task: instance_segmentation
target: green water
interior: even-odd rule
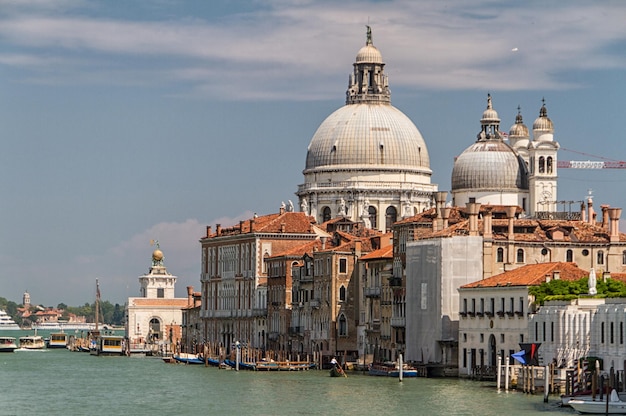
[[[348,378],[330,378],[327,371],[285,372],[254,372],[227,370],[193,365],[167,364],[154,357],[100,357],[61,349],[57,350],[21,351],[0,354],[0,415],[269,415],[534,415],[551,413],[557,415],[576,414],[571,410],[558,408],[556,396],[545,404],[541,395],[530,395],[514,392],[498,392],[493,384],[454,379],[406,379],[401,383],[396,379],[348,373]]]

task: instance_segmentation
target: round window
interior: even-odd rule
[[[588,256],[589,254],[589,250],[585,249],[583,250],[582,251],[582,255],[584,256]]]

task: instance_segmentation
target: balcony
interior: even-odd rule
[[[394,327],[404,327],[406,326],[405,321],[406,323],[406,318],[404,317],[392,317],[391,320],[391,326]]]
[[[317,309],[320,307],[320,301],[317,299],[313,299],[309,301],[311,307]]]
[[[267,308],[254,308],[252,311],[252,316],[258,317],[267,316]]]
[[[389,286],[392,287],[402,287],[402,278],[400,277],[390,277],[389,280]]]
[[[313,275],[301,275],[299,279],[301,283],[304,283],[313,282]]]
[[[365,288],[364,289],[364,295],[367,297],[371,297],[375,298],[380,297],[381,291],[381,287],[367,287]]]

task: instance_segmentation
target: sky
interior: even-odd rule
[[[454,158],[475,141],[489,92],[505,132],[513,125],[519,105],[526,125],[531,127],[544,100],[555,129],[555,139],[560,143],[559,160],[626,160],[622,126],[626,104],[626,1],[603,1],[387,0],[234,0],[189,1],[179,0],[0,0],[0,296],[19,303],[27,290],[33,303],[49,306],[92,303],[98,278],[103,299],[123,304],[128,296],[139,296],[139,278],[151,265],[152,240],[158,240],[169,272],[177,276],[177,296],[185,296],[187,285],[200,289],[200,240],[208,225],[230,226],[255,214],[277,213],[282,201],[297,200],[295,193],[303,178],[307,146],[322,121],[345,103],[345,92],[357,52],[366,42],[366,24],[372,26],[373,42],[384,58],[394,105],[415,123],[427,143],[433,177],[440,190],[449,190]],[[585,170],[559,169],[559,200],[582,201],[592,191],[594,203],[626,208],[626,169]]]

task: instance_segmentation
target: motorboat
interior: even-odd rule
[[[1,336],[0,337],[0,352],[12,352],[17,349],[17,346],[15,342],[16,338],[15,337]]]
[[[396,378],[400,376],[400,369],[398,364],[394,362],[385,362],[380,364],[374,364],[370,365],[368,370],[368,374],[374,376],[383,376],[396,377]],[[418,377],[418,370],[412,367],[407,364],[403,364],[402,369],[402,377]]]
[[[45,347],[45,343],[43,337],[36,335],[30,336],[24,336],[19,338],[19,349],[33,350],[44,349]]]
[[[67,348],[69,335],[64,332],[56,332],[54,333],[50,333],[50,334],[47,345],[48,348]]]
[[[4,310],[0,310],[0,330],[20,330],[20,327],[16,323]]]
[[[616,391],[614,388],[608,398],[608,402],[597,400],[599,401],[575,399],[569,400],[568,405],[580,413],[593,414],[626,414],[626,402],[621,401]]]

